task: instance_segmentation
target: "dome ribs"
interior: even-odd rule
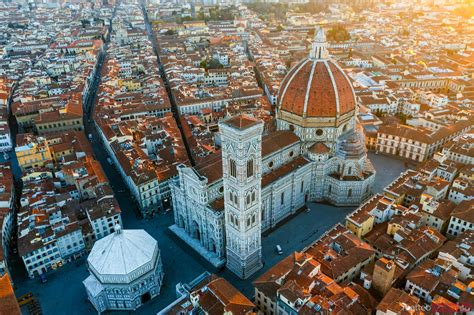
[[[279,101],[280,110],[299,116],[311,118],[322,117],[327,118],[340,116],[352,111],[355,109],[355,98],[351,87],[351,83],[341,68],[336,65],[332,60],[317,60],[305,59],[296,66],[292,68],[283,81],[281,87]]]
[[[351,84],[349,80],[342,71],[342,70],[332,63],[329,63],[329,66],[333,74],[334,79],[336,83],[339,99],[340,113],[341,115],[351,111],[355,109],[355,99],[352,91]]]
[[[305,97],[306,93],[307,86],[306,84],[309,80],[310,75],[312,66],[312,63],[308,62],[297,72],[286,88],[286,92],[284,93],[282,102],[281,103],[281,107],[282,109],[300,116],[303,115]]]
[[[335,94],[331,78],[323,61],[318,61],[315,68],[315,72],[313,76],[313,81],[311,84],[311,89],[309,95],[309,104],[307,110],[307,117],[334,117],[336,114],[336,94]]]

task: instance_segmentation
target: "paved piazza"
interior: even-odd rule
[[[225,269],[221,271],[213,270],[209,264],[189,247],[170,232],[168,228],[173,222],[173,216],[171,212],[167,214],[161,214],[150,220],[143,220],[137,219],[132,201],[126,192],[125,187],[118,174],[106,161],[106,156],[99,146],[94,145],[94,150],[97,158],[102,164],[112,185],[123,212],[122,216],[125,229],[134,229],[143,228],[158,241],[162,256],[165,275],[161,295],[139,309],[135,314],[151,314],[156,313],[175,299],[175,285],[179,282],[188,282],[206,270],[214,272],[228,280],[251,299],[253,292],[251,282],[282,258],[274,251],[277,244],[281,245],[285,256],[296,250],[300,250],[309,244],[331,227],[345,218],[354,208],[338,208],[324,204],[309,204],[311,211],[301,213],[285,222],[277,229],[262,237],[264,268],[247,280],[241,280],[229,271]],[[15,288],[17,296],[30,292],[34,293],[39,300],[44,314],[58,313],[71,315],[76,314],[96,314],[92,306],[86,299],[86,293],[82,282],[89,274],[86,267],[84,258],[76,263],[67,264],[60,269],[47,275],[48,281],[43,285],[38,278],[32,280],[27,278],[25,270],[14,270]],[[369,155],[377,172],[374,188],[378,193],[404,170],[404,162],[388,157],[370,153]],[[22,268],[24,264],[15,264]]]

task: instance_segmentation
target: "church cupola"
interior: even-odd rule
[[[321,26],[317,31],[314,38],[312,45],[312,48],[309,55],[309,58],[314,60],[317,59],[328,59],[329,57],[329,53],[327,48],[328,46],[325,33]]]

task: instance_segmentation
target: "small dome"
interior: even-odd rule
[[[337,144],[336,155],[343,159],[359,159],[366,156],[366,150],[364,138],[362,132],[359,128],[342,136],[339,140]]]
[[[141,274],[135,271],[148,265],[153,266],[158,252],[158,245],[156,240],[143,230],[128,230],[116,229],[115,233],[113,233],[97,241],[87,259],[90,268],[98,278],[106,282],[110,282],[106,279],[113,277],[116,279],[124,278],[119,282],[126,281],[132,281]]]
[[[308,148],[308,152],[315,154],[327,154],[331,151],[330,150],[324,143],[320,142],[317,142]]]
[[[350,80],[340,67],[333,61],[329,57],[326,39],[323,29],[319,29],[313,42],[312,49],[308,57],[299,62],[296,66],[291,69],[282,82],[279,93],[279,111],[303,117],[338,117],[355,110],[356,101]]]

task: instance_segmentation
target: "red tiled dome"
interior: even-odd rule
[[[337,117],[350,112],[354,110],[356,103],[354,94],[349,79],[342,69],[329,59],[306,58],[290,70],[281,85],[278,99],[279,101],[279,110],[304,117]]]

